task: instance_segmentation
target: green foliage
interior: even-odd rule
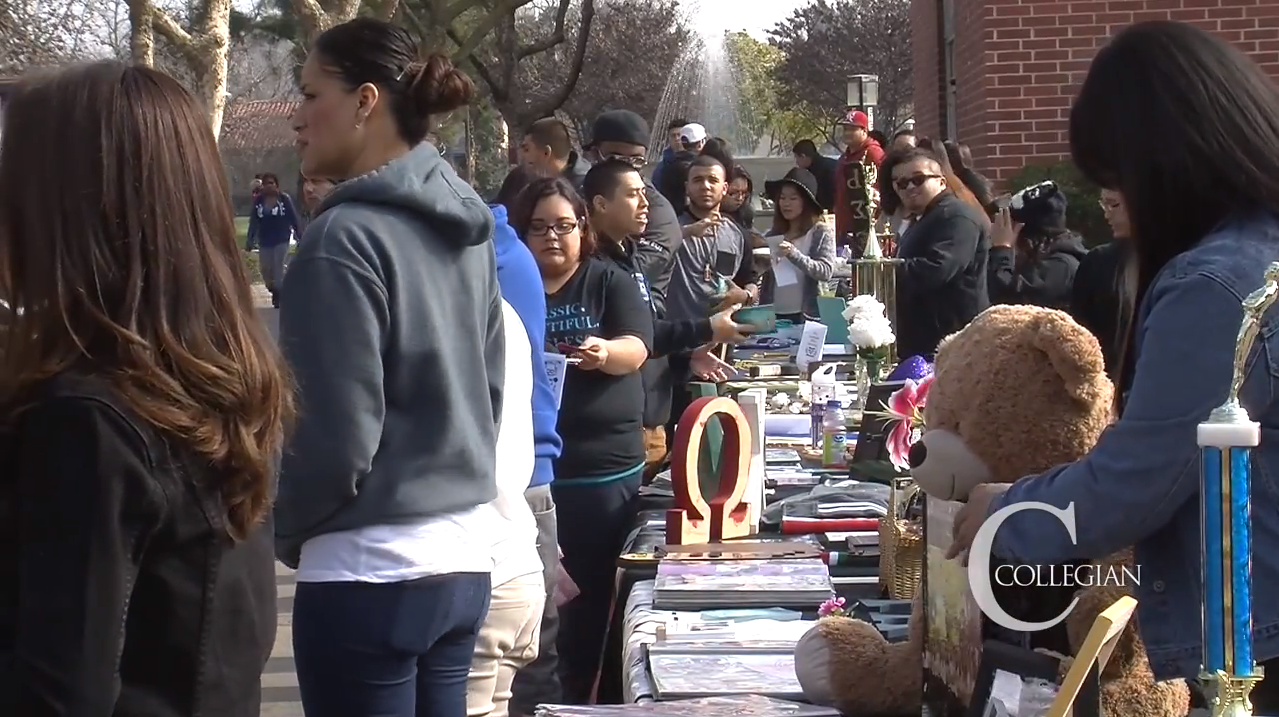
[[[794,142],[805,137],[816,137],[824,134],[824,117],[782,102],[775,75],[777,66],[783,61],[784,55],[779,49],[739,31],[725,34],[725,47],[738,87],[738,115],[741,134],[746,143],[753,147],[766,137],[770,139],[770,149],[775,153],[785,154]]]
[[[1111,231],[1099,203],[1101,191],[1082,176],[1071,160],[1064,160],[1051,163],[1033,163],[1025,166],[1007,180],[1008,189],[1013,192],[1046,180],[1054,181],[1064,193],[1068,200],[1067,223],[1069,228],[1081,234],[1087,244],[1093,246],[1108,242],[1111,237]]]

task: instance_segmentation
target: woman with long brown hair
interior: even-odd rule
[[[176,717],[197,714],[246,717],[260,712],[260,676],[275,638],[274,573],[269,530],[258,527],[269,511],[271,465],[293,410],[290,379],[254,304],[239,248],[225,178],[205,111],[173,78],[148,68],[104,61],[22,83],[7,104],[0,156],[0,295],[13,310],[0,340],[0,459],[7,468],[0,491],[0,666],[0,698],[9,713]]]

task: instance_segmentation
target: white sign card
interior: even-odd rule
[[[765,503],[765,480],[764,419],[766,412],[767,395],[765,388],[755,388],[742,391],[738,394],[737,400],[747,420],[751,433],[751,459],[747,487],[743,497],[749,508],[749,517],[752,533],[757,532]]]
[[[773,277],[776,286],[790,286],[800,283],[801,277],[798,267],[777,248],[786,239],[780,235],[774,235],[766,238],[766,242],[769,248],[772,257]]]
[[[555,398],[557,411],[561,404],[567,365],[567,356],[554,352],[545,352],[544,355],[546,375]]]
[[[828,330],[827,326],[819,322],[807,321],[803,326],[796,357],[797,364],[801,370],[807,370],[808,366],[821,360],[823,353],[826,335]]]

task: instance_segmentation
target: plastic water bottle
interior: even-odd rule
[[[823,432],[823,416],[827,403],[837,398],[835,371],[837,367],[834,363],[823,366],[812,374],[810,380],[810,414],[811,418],[810,443],[814,449],[820,450]]]
[[[832,400],[827,403],[823,413],[822,440],[822,464],[824,468],[847,468],[845,454],[846,430],[845,415],[838,400]]]

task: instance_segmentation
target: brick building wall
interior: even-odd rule
[[[916,131],[923,135],[955,138],[971,146],[978,169],[996,181],[1006,178],[1028,163],[1057,161],[1068,156],[1067,120],[1070,104],[1097,49],[1116,31],[1136,21],[1167,18],[1196,24],[1235,44],[1279,81],[1279,3],[1274,0],[1071,0],[1053,3],[1048,0],[911,0]]]

